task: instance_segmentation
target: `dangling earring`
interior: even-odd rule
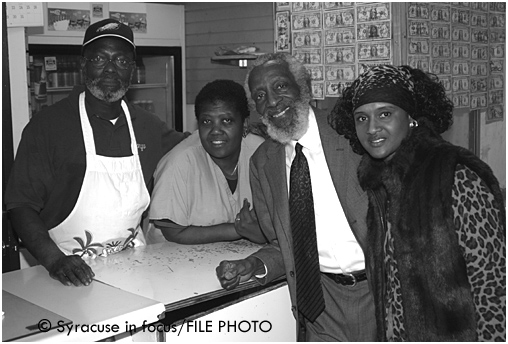
[[[418,127],[418,122],[415,120],[413,120],[409,125],[410,128],[414,128]]]

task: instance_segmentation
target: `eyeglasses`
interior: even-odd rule
[[[90,59],[85,57],[84,58],[85,60],[90,61],[94,68],[104,68],[110,61],[113,62],[116,67],[120,69],[125,70],[129,68],[131,66],[135,64],[135,61],[121,57],[118,57],[114,59],[109,59],[102,56],[94,56],[96,57]]]

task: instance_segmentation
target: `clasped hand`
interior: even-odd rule
[[[256,271],[260,269],[260,265],[264,269],[263,263],[257,258],[251,256],[241,260],[227,261],[222,261],[216,269],[216,273],[222,287],[227,290],[232,290],[241,283],[245,282],[252,278]]]
[[[250,209],[250,204],[247,199],[244,199],[243,205],[239,213],[237,214],[235,222],[235,229],[238,235],[247,239],[255,243],[262,244],[267,242],[260,228],[254,208]]]

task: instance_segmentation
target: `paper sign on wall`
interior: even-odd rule
[[[42,2],[7,2],[6,5],[6,13],[7,27],[25,27],[42,26],[44,25],[43,8]]]
[[[136,13],[120,12],[116,12],[110,11],[110,18],[113,18],[117,20],[130,27],[133,32],[138,33],[147,33],[147,22],[146,13]]]
[[[75,9],[61,8],[48,8],[48,31],[85,31],[90,24],[90,10]]]

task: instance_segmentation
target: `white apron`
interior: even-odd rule
[[[137,145],[128,108],[123,99],[121,103],[126,118],[131,140],[131,149],[134,155],[127,157],[104,157],[96,154],[93,132],[85,109],[85,92],[79,96],[79,108],[86,153],[86,169],[81,190],[75,206],[67,218],[60,224],[49,231],[49,235],[65,254],[86,257],[106,256],[121,251],[126,248],[145,244],[145,240],[140,224],[142,214],[147,209],[150,199],[149,194],[146,188],[139,158]]]

